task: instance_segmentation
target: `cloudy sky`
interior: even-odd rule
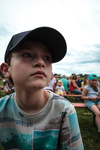
[[[99,77],[100,75],[100,0],[0,0],[0,65],[4,60],[4,56],[5,50],[9,41],[13,34],[15,34],[19,32],[30,30],[41,26],[47,26],[52,27],[60,31],[63,35],[64,36],[67,43],[67,53],[63,60],[57,63],[53,64],[53,73],[59,73],[63,75],[69,76],[73,73],[79,74],[80,73],[85,74],[96,73]]]

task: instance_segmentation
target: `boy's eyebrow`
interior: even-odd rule
[[[13,53],[16,52],[14,53],[19,52],[30,51],[34,51],[34,48],[33,50],[29,47],[24,46],[17,48],[11,52]],[[44,52],[50,54],[51,55],[50,51],[48,49],[44,49]]]

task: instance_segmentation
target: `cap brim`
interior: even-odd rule
[[[65,55],[67,51],[67,45],[65,40],[61,33],[54,29],[49,27],[41,27],[37,28],[33,30],[24,32],[17,34],[12,37],[13,45],[8,51],[9,45],[7,48],[5,56],[5,62],[7,58],[8,53],[7,55],[7,53],[12,50],[16,47],[20,45],[23,42],[27,40],[34,40],[44,43],[48,48],[52,56],[52,63],[54,63],[60,61]]]

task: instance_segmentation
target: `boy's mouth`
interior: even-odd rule
[[[46,74],[42,71],[38,71],[33,74],[31,75],[34,76],[45,76],[46,78]]]

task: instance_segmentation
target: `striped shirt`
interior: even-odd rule
[[[18,105],[16,101],[16,94],[14,93],[10,95],[8,95],[0,99],[0,147],[4,148],[4,150],[14,150],[12,149],[21,150],[84,150],[82,140],[78,123],[77,116],[74,106],[67,100],[62,97],[59,96],[52,92],[51,91],[47,102],[43,109],[37,113],[31,115],[24,112]]]

